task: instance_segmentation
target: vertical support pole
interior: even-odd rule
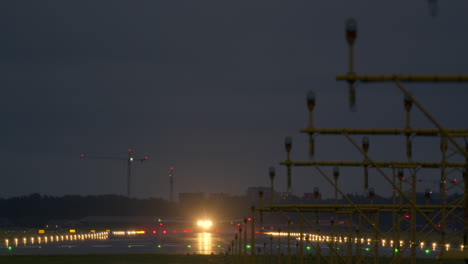
[[[321,260],[321,256],[320,237],[320,230],[317,228],[318,233],[316,235],[316,263],[319,264],[320,264]],[[317,206],[320,196],[320,192],[318,187],[314,187],[314,201]],[[315,225],[318,226],[319,226],[319,222],[318,213],[319,212],[315,211]]]
[[[373,220],[372,227],[374,234],[374,241],[373,245],[374,257],[374,264],[378,264],[379,259],[378,258],[378,237],[379,239],[377,230],[378,230],[379,227],[378,224],[378,212],[376,208],[376,210],[373,214],[375,215],[372,215],[372,211],[370,214],[370,216],[369,218]],[[374,204],[375,192],[373,188],[369,188],[369,195],[370,203],[373,204]]]
[[[285,140],[285,148],[287,155],[287,161],[290,161],[290,157],[292,146],[292,138],[290,137],[286,137]],[[287,191],[290,192],[291,184],[291,165],[287,165]]]
[[[398,217],[397,222],[397,240],[395,241],[396,245],[396,252],[397,256],[396,259],[397,259],[396,263],[401,263],[401,246],[400,242],[401,236],[401,215],[398,214],[397,217]],[[404,179],[404,173],[403,169],[399,169],[398,171],[399,183],[399,190],[403,191],[402,186]],[[398,212],[401,212],[403,200],[402,194],[399,191],[398,196]]]
[[[234,255],[235,249],[234,245],[235,246],[234,240],[231,240],[231,247],[230,245],[228,252],[229,250],[229,254],[230,256]]]
[[[446,236],[445,232],[446,228],[446,207],[447,203],[446,172],[446,160],[447,142],[447,138],[444,136],[441,137],[441,142],[440,146],[441,150],[441,176],[440,185],[441,203],[442,207],[441,208],[441,222],[440,220],[441,228],[441,245],[439,257],[441,260],[445,253]]]
[[[374,264],[378,264],[379,262],[379,237],[378,232],[375,231],[378,230],[379,230],[379,211],[376,211],[375,213],[374,228],[377,230],[374,230]]]
[[[316,256],[316,263],[319,264],[321,263],[321,247],[320,243],[321,238],[320,231],[316,236],[316,251],[317,249]]]
[[[309,91],[307,95],[307,105],[309,112],[309,127],[310,129],[314,128],[313,121],[313,112],[315,105],[315,94],[313,91]],[[312,157],[314,156],[314,148],[315,150],[314,143],[314,137],[313,133],[309,133],[309,156]]]
[[[234,240],[230,243],[234,244],[232,246],[232,255],[236,255],[237,251],[237,234],[236,233]]]
[[[333,249],[335,248],[335,243],[334,239],[335,235],[334,228],[334,223],[335,221],[333,215],[330,221],[331,240],[329,244],[329,253],[328,251],[329,257],[329,264],[334,264],[334,254],[335,254]]]
[[[465,258],[464,260],[465,264],[468,264],[468,158],[465,158],[465,167],[463,172],[464,192],[464,226],[463,231],[464,229],[463,236],[463,251]],[[468,153],[468,144],[466,144],[465,147],[465,151],[467,151]]]
[[[130,149],[128,149],[128,158],[127,175],[127,197],[130,198],[131,198],[131,167],[133,159],[132,156],[132,150]]]
[[[270,206],[272,206],[274,201],[274,183],[275,173],[275,169],[274,167],[270,167],[269,169],[270,185],[271,183],[270,194]]]
[[[281,264],[281,230],[282,229],[278,228],[278,264]]]
[[[292,223],[290,219],[287,219],[287,263],[290,264],[291,262],[291,247],[290,243],[291,237],[291,232],[290,228],[291,224]]]
[[[246,252],[247,240],[247,219],[244,219],[244,238],[243,242],[244,240],[243,247],[243,256],[246,256]]]
[[[238,242],[238,255],[241,256],[242,240],[242,228],[239,228],[238,237],[237,236]]]
[[[396,186],[396,176],[395,169],[393,166],[392,171],[392,204],[394,205],[398,204],[396,202],[396,191],[397,193]],[[395,205],[392,210],[392,228],[394,228],[397,224],[397,217]],[[398,239],[396,237],[397,233],[396,230],[391,230],[393,235],[392,238],[394,242]],[[392,257],[396,256],[395,255],[396,243],[393,243],[392,250]]]
[[[303,257],[304,251],[303,253],[304,248],[304,244],[303,240],[304,240],[303,224],[304,220],[303,221],[303,217],[301,214],[300,219],[300,233],[299,250],[299,264],[303,264]]]
[[[352,262],[353,255],[352,252],[353,243],[352,239],[353,235],[353,213],[349,213],[348,226],[348,232],[347,251],[347,264],[351,264]]]
[[[410,251],[411,257],[411,264],[416,264],[416,210],[415,206],[411,206],[411,213],[410,217],[411,217],[410,221],[411,229],[411,238],[410,245],[411,253]],[[416,195],[416,191],[417,175],[416,177],[417,170],[415,167],[412,172],[412,200],[414,204],[416,204],[417,194]]]
[[[366,136],[365,135],[362,139],[362,149],[367,155],[369,148],[369,138]],[[367,190],[368,188],[368,165],[364,165],[364,189]],[[369,162],[367,158],[367,156],[365,156],[364,161],[366,163],[368,163]]]
[[[361,253],[361,241],[362,223],[362,219],[361,214],[359,214],[358,219],[358,228],[356,231],[356,236],[357,240],[356,247],[356,254],[355,254],[357,258],[357,263],[360,263]]]
[[[406,129],[410,129],[410,111],[412,107],[412,101],[409,97],[405,96],[404,100],[404,104],[406,115],[406,122],[405,127]],[[408,159],[411,159],[412,155],[412,151],[411,140],[410,138],[411,136],[410,132],[405,134],[406,138],[406,155]]]
[[[270,259],[269,263],[273,263],[273,235],[270,234],[269,238],[270,240],[270,250],[269,254],[270,252],[269,256],[270,254]]]
[[[335,237],[337,233],[335,229],[336,229],[335,224],[338,220],[338,215],[336,211],[338,206],[338,187],[339,171],[339,167],[334,167],[333,169],[334,183],[334,192],[335,206],[336,206],[331,227],[332,238],[332,242],[331,244],[334,250],[335,249],[336,249],[336,244]],[[333,264],[334,258],[334,251],[335,250],[329,252],[331,262],[329,263]]]
[[[173,188],[174,190],[173,185],[173,177],[170,177],[170,202],[173,203],[174,201],[174,196],[173,191],[174,193]]]
[[[351,109],[354,109],[355,107],[356,102],[355,95],[354,81],[348,81],[349,87],[349,105]],[[349,46],[349,71],[348,73],[350,74],[354,74],[354,43],[350,43]]]
[[[173,173],[174,167],[170,167],[169,179],[170,183],[170,193],[169,200],[172,204],[174,201],[174,185],[173,187],[174,183],[173,178],[174,174]]]
[[[256,250],[255,243],[255,219],[256,219],[254,214],[255,212],[255,208],[256,207],[252,206],[251,211],[252,211],[251,224],[251,263],[254,264],[255,262],[255,248]]]

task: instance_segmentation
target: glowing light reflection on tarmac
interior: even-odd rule
[[[212,247],[212,234],[210,233],[203,232],[197,234],[198,238],[198,254],[209,254],[213,251],[211,251]]]

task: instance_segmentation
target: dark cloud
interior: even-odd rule
[[[226,2],[217,1],[13,1],[0,3],[0,84],[3,92],[0,101],[2,152],[3,183],[0,192],[3,197],[38,192],[52,194],[78,194],[123,193],[125,189],[125,163],[114,161],[79,160],[79,154],[83,152],[99,155],[125,156],[127,147],[131,146],[141,155],[150,155],[151,161],[135,166],[133,191],[140,196],[168,197],[168,167],[176,165],[176,191],[194,191],[243,193],[248,186],[268,185],[267,169],[285,157],[282,142],[285,135],[294,135],[294,159],[307,160],[307,137],[297,131],[308,123],[304,95],[310,88],[317,92],[316,124],[325,127],[400,127],[404,125],[402,96],[392,84],[360,84],[357,91],[358,112],[349,112],[347,104],[347,85],[335,81],[335,75],[347,71],[347,47],[344,38],[344,21],[349,17],[357,18],[359,30],[356,46],[356,70],[365,73],[463,73],[468,68],[466,27],[468,22],[463,12],[468,7],[464,1],[441,2],[438,17],[430,17],[426,2],[393,1],[385,3],[370,1],[331,1],[324,3],[305,1],[245,1]],[[453,127],[466,125],[465,84],[411,85],[413,91],[444,125]],[[317,159],[351,159],[357,155],[345,140],[321,136],[317,140]],[[372,150],[380,159],[401,158],[403,140],[372,138]],[[296,194],[311,191],[314,186],[322,185],[325,190],[329,187],[309,169],[295,169],[293,183]],[[344,172],[343,181],[347,191],[361,191],[360,169]],[[438,158],[436,153],[438,142],[421,140],[415,158]],[[420,112],[414,110],[413,119],[416,126],[431,127]],[[278,188],[285,190],[284,169],[279,167]],[[381,181],[373,178],[372,182],[382,194],[387,191]]]

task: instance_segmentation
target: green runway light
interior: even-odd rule
[[[71,248],[71,246],[68,247]]]
[[[427,248],[425,251],[426,254],[429,254],[430,252],[429,248],[428,250]]]
[[[158,244],[157,246],[158,248],[162,248],[162,245]]]
[[[187,245],[187,248],[192,248],[192,246],[191,245]]]
[[[161,218],[158,218],[158,222],[162,222]]]
[[[8,250],[10,250],[11,252],[12,248],[11,245],[10,247],[9,245]]]
[[[251,247],[251,245],[246,245],[246,248],[250,249]]]
[[[40,249],[43,247],[39,246]]]
[[[311,250],[311,246],[307,246],[306,249],[307,250]]]
[[[367,251],[371,250],[369,248],[365,248],[366,252]]]
[[[128,244],[128,248],[131,248],[133,246],[129,245]]]
[[[397,253],[398,253],[399,250],[398,249],[394,249],[394,252]]]
[[[218,248],[221,248],[221,245],[217,245]]]

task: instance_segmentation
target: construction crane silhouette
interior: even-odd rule
[[[125,157],[104,156],[94,156],[82,154],[80,156],[81,159],[89,159],[110,160],[122,160],[127,162],[127,196],[131,198],[131,177],[132,165],[134,161],[138,161],[142,162],[148,160],[148,156],[144,156],[143,158],[138,158],[134,157],[135,153],[134,149],[128,148],[128,157],[124,158]]]
[[[170,186],[170,195],[169,199],[172,204],[174,202],[173,191],[173,186],[174,168],[172,165],[170,168],[169,176]]]

